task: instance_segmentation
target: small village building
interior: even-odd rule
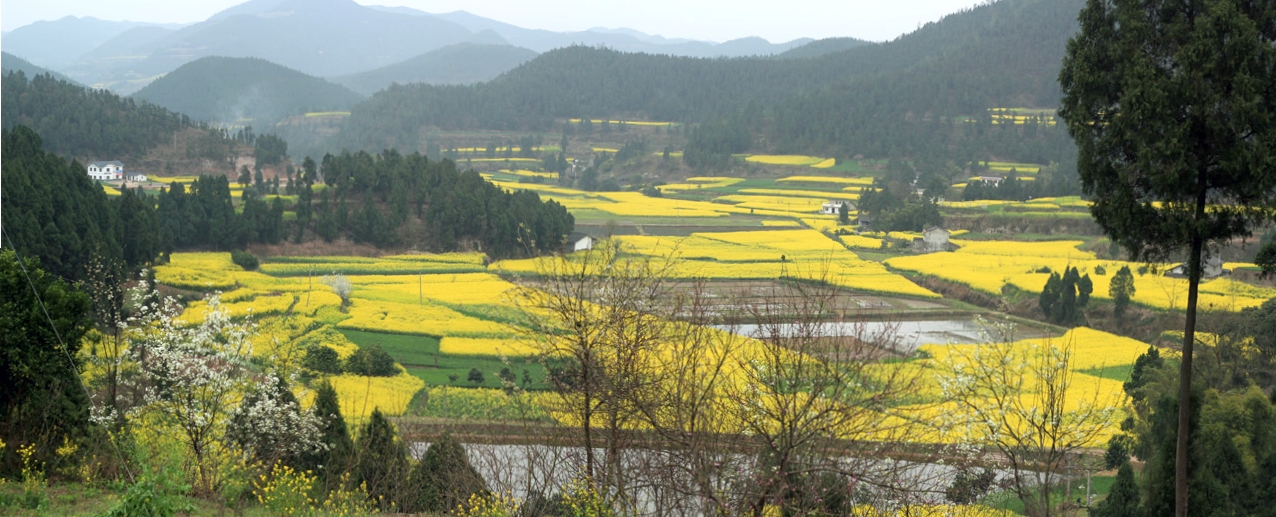
[[[567,237],[564,247],[564,253],[568,253],[587,250],[592,250],[594,243],[594,239],[590,236],[586,234],[578,232],[574,232]]]
[[[826,215],[840,215],[840,211],[843,204],[847,205],[848,211],[852,211],[856,209],[852,204],[846,201],[828,201],[822,204],[820,213]]]
[[[923,231],[923,236],[919,238],[915,238],[913,244],[913,251],[919,253],[930,253],[948,251],[953,251],[953,246],[950,241],[950,232],[940,227],[934,226],[928,226]]]
[[[147,182],[147,177],[145,174],[134,172],[124,173],[124,180],[132,182]]]
[[[872,231],[873,221],[872,216],[861,213],[855,221],[857,227],[857,231],[862,232],[868,232]]]
[[[982,182],[985,186],[989,186],[994,187],[999,186],[1003,182],[1005,178],[1000,176],[977,176],[972,178],[968,181],[975,182]]]
[[[1232,272],[1223,268],[1223,262],[1221,257],[1214,255],[1205,256],[1202,273],[1202,279],[1211,279],[1228,275]],[[1181,263],[1172,267],[1166,271],[1165,276],[1180,278],[1189,278],[1189,265],[1185,263]]]
[[[99,161],[90,163],[87,167],[87,174],[92,179],[102,181],[110,181],[122,179],[124,172],[124,164],[118,161]]]

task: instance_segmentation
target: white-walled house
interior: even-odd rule
[[[950,244],[950,237],[951,233],[947,230],[936,226],[929,226],[924,229],[923,234],[923,240],[926,246],[929,251],[947,251]]]
[[[847,205],[849,211],[855,210],[855,206],[853,204],[846,201],[827,201],[821,205],[821,214],[828,215],[840,215],[840,210],[843,204]]]
[[[574,232],[567,237],[564,248],[564,252],[567,253],[592,249],[595,240],[590,236],[584,233]]]
[[[146,182],[148,177],[144,174],[135,172],[125,173],[123,178],[127,181],[132,182]]]
[[[87,173],[90,179],[108,181],[122,179],[124,172],[124,164],[118,161],[99,161],[90,163],[87,167]]]

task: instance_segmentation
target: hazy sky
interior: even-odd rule
[[[625,27],[673,38],[688,38],[721,41],[748,36],[760,36],[779,43],[801,37],[849,36],[872,40],[888,40],[917,28],[919,24],[937,20],[945,15],[987,1],[978,0],[734,0],[355,0],[364,5],[400,5],[435,13],[463,10],[523,27],[563,31],[583,30],[594,27]],[[216,12],[240,3],[244,0],[1,0],[0,5],[0,26],[6,31],[40,20],[52,20],[69,15],[97,17],[101,19],[172,23],[200,22]]]

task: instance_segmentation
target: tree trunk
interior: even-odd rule
[[[1203,239],[1196,235],[1192,240],[1189,261],[1189,289],[1186,310],[1186,317],[1180,374],[1180,382],[1175,469],[1175,517],[1188,517],[1189,443],[1191,408],[1190,396],[1191,392],[1192,364],[1198,293],[1198,289],[1202,274],[1202,265]],[[1198,206],[1198,219],[1204,215],[1204,196]]]

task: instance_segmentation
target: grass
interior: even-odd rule
[[[533,380],[529,390],[545,390],[551,388],[546,382],[546,370],[536,361],[521,357],[508,357],[508,365],[498,358],[483,356],[460,356],[440,353],[438,339],[432,337],[389,334],[344,329],[339,331],[352,342],[362,347],[377,344],[405,367],[410,374],[425,381],[429,386],[447,385],[461,387],[477,387],[498,388],[503,387],[497,373],[508,366],[521,383],[523,369],[528,370]],[[466,380],[470,370],[475,368],[484,374],[484,382],[477,385]],[[449,380],[451,375],[457,375],[456,383]]]
[[[1110,366],[1081,370],[1078,372],[1085,374],[1121,382],[1130,381],[1133,369],[1133,364],[1128,365],[1122,365]]]
[[[1026,515],[1024,503],[1009,490],[988,495],[984,500],[1002,500],[1005,504],[996,504],[995,508],[1008,510],[1021,515]],[[1101,496],[1105,496],[1109,493],[1116,478],[1112,476],[1094,476],[1091,481],[1091,487],[1094,504],[1101,500]],[[1078,497],[1084,504],[1085,497],[1084,478],[1073,482],[1082,487],[1079,491],[1074,488],[1072,492],[1073,505]],[[1052,503],[1056,505],[1063,503],[1064,491],[1061,485],[1052,490],[1051,499]]]
[[[114,507],[119,502],[124,491],[107,488],[90,487],[80,483],[57,483],[48,487],[43,497],[39,509],[32,510],[0,505],[0,515],[13,516],[94,516],[102,514]],[[242,515],[250,517],[264,517],[272,515],[269,511],[253,504],[243,508],[231,508],[217,502],[183,496],[177,496],[179,506],[186,506],[190,510],[178,513],[193,517],[235,515]],[[0,500],[22,496],[21,484],[12,482],[0,485]]]

